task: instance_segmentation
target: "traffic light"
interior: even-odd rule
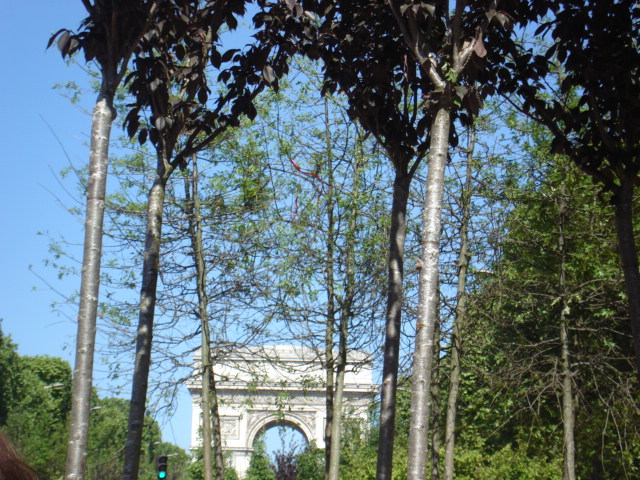
[[[167,478],[167,455],[159,455],[157,461],[157,477],[159,480],[163,480]]]

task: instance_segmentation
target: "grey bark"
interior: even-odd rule
[[[326,261],[326,270],[325,275],[327,295],[327,317],[325,331],[325,360],[326,382],[325,389],[326,393],[325,402],[326,413],[325,436],[325,471],[324,476],[325,480],[329,480],[333,440],[334,408],[335,366],[334,351],[334,340],[336,316],[336,305],[334,279],[335,231],[334,208],[334,186],[332,141],[329,120],[329,100],[325,98],[325,151],[327,166],[327,175],[328,187],[326,204],[327,214]]]
[[[146,33],[158,6],[158,1],[151,2],[145,19],[131,35],[128,43],[118,36],[116,25],[121,20],[123,14],[116,5],[93,5],[87,0],[82,1],[93,23],[89,23],[88,29],[102,29],[105,34],[100,40],[106,42],[102,48],[108,52],[105,59],[98,56],[102,77],[101,89],[92,114],[92,121],[84,244],[73,382],[65,479],[70,480],[82,480],[85,475],[91,401],[97,313],[99,294],[103,228],[108,162],[108,151],[111,128],[116,115],[113,105],[116,91],[126,73],[129,61],[142,36]],[[86,49],[102,49],[90,44],[82,47]],[[103,20],[105,25],[94,25]]]
[[[573,394],[569,342],[568,327],[566,321],[564,306],[561,315],[561,334],[562,354],[561,358],[562,372],[562,397],[564,452],[563,459],[563,480],[575,480],[575,442],[574,438],[575,420],[575,410]]]
[[[462,214],[460,230],[460,247],[458,259],[458,272],[455,314],[452,332],[451,345],[450,387],[447,402],[445,426],[445,448],[444,471],[445,480],[453,480],[454,472],[455,432],[460,379],[460,357],[462,332],[466,322],[466,283],[469,260],[468,237],[468,228],[470,220],[472,185],[472,165],[475,140],[475,131],[472,126],[469,130],[469,138],[467,150],[467,160],[465,182],[461,200]]]
[[[376,480],[387,480],[391,479],[395,427],[396,401],[398,378],[399,354],[401,325],[401,311],[403,300],[404,253],[406,230],[406,215],[411,175],[402,169],[396,167],[393,189],[393,196],[391,214],[390,245],[388,263],[388,285],[384,352],[381,391],[380,421],[377,460]]]
[[[87,193],[84,244],[76,344],[68,445],[65,478],[69,480],[81,480],[84,476],[86,461],[91,402],[93,364],[95,345],[97,311],[99,294],[103,228],[108,162],[108,151],[111,129],[115,114],[113,107],[113,92],[109,86],[111,82],[104,79],[102,90],[93,109],[89,167],[89,179]]]
[[[412,379],[411,416],[409,434],[408,467],[408,480],[422,480],[426,479],[427,440],[433,355],[434,332],[437,315],[439,255],[442,204],[451,115],[447,99],[442,99],[432,123],[430,149],[425,202],[422,214],[422,229],[421,238],[422,248],[419,287],[419,303]]]
[[[347,329],[345,324],[349,322],[341,314],[339,333],[339,353],[336,372],[336,378],[335,393],[333,397],[333,420],[332,425],[328,475],[329,480],[337,480],[339,474],[340,452],[341,428],[343,408],[343,401],[344,383],[347,354],[346,343]]]
[[[563,480],[575,480],[576,476],[575,467],[575,441],[574,437],[575,417],[575,407],[573,397],[573,382],[571,370],[571,364],[569,342],[569,333],[567,321],[567,314],[569,308],[566,287],[566,243],[565,230],[567,215],[567,201],[566,184],[562,183],[560,190],[558,224],[558,249],[559,261],[558,284],[560,292],[560,329],[561,351],[562,405],[563,439]]]
[[[168,160],[165,148],[159,148],[157,173],[149,193],[147,209],[147,222],[146,229],[139,318],[137,333],[136,350],[127,436],[124,461],[123,480],[136,480],[138,476],[139,462],[147,392],[151,355],[151,350],[158,278],[162,223],[166,185],[169,178],[174,169]]]
[[[222,437],[220,420],[218,399],[215,380],[213,364],[210,369],[210,393],[211,407],[212,429],[212,433],[214,449],[214,455],[216,476],[217,480],[224,480],[225,473],[225,469],[222,445]]]
[[[203,446],[203,470],[204,480],[213,480],[212,474],[214,465],[212,451],[213,436],[212,432],[211,391],[211,385],[210,380],[213,376],[211,359],[209,318],[208,313],[208,302],[206,268],[203,246],[202,233],[203,225],[202,221],[198,185],[198,171],[197,158],[194,154],[192,161],[191,184],[191,195],[189,194],[188,181],[186,186],[186,193],[188,205],[189,231],[196,271],[196,291],[198,299],[198,310],[201,326],[201,377],[202,381],[201,400],[201,406],[203,422],[202,430]],[[215,462],[217,480],[224,480],[223,465]]]
[[[427,434],[429,415],[429,398],[433,357],[433,334],[437,311],[437,279],[438,273],[440,229],[444,172],[448,150],[452,103],[449,93],[454,86],[450,80],[443,76],[443,67],[436,52],[446,45],[432,45],[429,36],[431,32],[424,32],[411,15],[403,15],[400,3],[396,0],[386,0],[397,23],[403,38],[416,63],[433,84],[432,93],[438,100],[431,127],[431,137],[427,183],[427,193],[423,212],[421,272],[419,286],[419,302],[412,384],[411,421],[409,436],[408,480],[424,480],[426,473]],[[452,52],[452,64],[449,68],[459,77],[473,54],[474,40],[466,43],[462,30],[463,13],[468,0],[455,0],[455,12],[450,21]],[[385,475],[378,476],[376,480],[391,480],[390,458],[389,468]],[[486,26],[485,22],[476,34],[481,34]],[[445,7],[445,16],[450,14]]]
[[[431,447],[430,451],[431,463],[431,476],[432,480],[439,480],[440,476],[440,451],[442,443],[442,431],[440,421],[440,413],[437,407],[432,411],[433,425],[431,435]],[[437,406],[440,402],[441,386],[440,387],[441,377],[440,371],[441,367],[440,363],[441,353],[440,342],[439,340],[441,335],[440,322],[437,322],[435,327],[434,336],[435,341],[434,348],[434,360],[432,390],[432,403]],[[438,319],[440,315],[438,312]]]
[[[348,329],[352,313],[352,307],[355,297],[355,262],[358,196],[360,187],[360,176],[362,165],[362,155],[358,152],[356,162],[351,199],[351,203],[348,213],[349,218],[346,245],[346,273],[343,298],[340,302],[340,321],[338,335],[338,345],[339,351],[336,369],[336,382],[333,406],[333,420],[331,436],[331,448],[329,470],[329,480],[338,480],[339,472],[341,445],[341,433],[343,410],[343,400],[345,376],[347,365]]]

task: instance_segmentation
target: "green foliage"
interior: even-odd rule
[[[476,449],[459,448],[456,454],[456,479],[461,480],[556,480],[562,477],[562,466],[559,459],[550,459],[544,456],[529,456],[524,448],[513,449],[510,443],[489,455],[481,445]]]
[[[265,443],[263,438],[258,438],[254,444],[254,451],[251,458],[249,466],[245,474],[244,480],[275,480],[275,474],[274,469],[266,453]]]
[[[49,390],[52,405],[51,416],[61,423],[64,423],[71,408],[71,394],[72,374],[70,366],[68,362],[60,358],[45,356],[40,356],[30,357],[26,356],[21,359],[24,369],[33,372],[44,385],[45,389]]]
[[[202,459],[203,452],[201,447],[192,451],[192,456],[187,465],[187,478],[190,480],[202,480],[204,477],[204,463]],[[240,480],[237,471],[229,465],[230,461],[230,457],[225,459],[227,464],[224,470],[224,480]]]
[[[549,139],[539,126],[515,121],[510,127],[518,131],[515,142],[524,154],[510,187],[509,199],[513,202],[506,215],[506,222],[497,227],[495,249],[501,255],[490,267],[491,275],[478,279],[470,308],[472,320],[467,332],[462,371],[462,391],[459,416],[460,431],[456,455],[456,478],[559,478],[563,446],[561,413],[560,330],[562,318],[568,326],[573,390],[576,398],[577,421],[575,428],[577,469],[578,478],[632,478],[633,462],[629,460],[638,447],[640,436],[637,396],[630,387],[633,375],[629,360],[631,353],[627,315],[616,251],[612,210],[602,204],[598,190],[565,158],[547,155]]]
[[[121,398],[106,398],[97,400],[92,408],[88,447],[87,479],[92,480],[102,479],[107,480],[115,480],[121,478],[123,457],[127,430],[129,401]],[[178,454],[169,456],[169,472],[172,479],[187,478],[187,467],[189,463],[189,457],[182,449],[169,443],[161,442],[160,428],[157,422],[150,417],[146,417],[143,432],[139,479],[145,480],[156,480],[156,470],[155,459],[158,454]]]
[[[71,368],[68,362],[59,358],[44,356],[19,356],[10,338],[3,335],[0,329],[0,414],[0,427],[11,439],[26,461],[40,476],[42,480],[57,480],[63,476],[65,465],[69,415],[71,403]],[[129,401],[118,398],[99,398],[96,394],[91,412],[87,457],[86,480],[116,480],[122,477],[123,448],[126,440]],[[189,456],[180,448],[168,443],[160,443],[161,438],[159,424],[147,416],[143,433],[143,448],[140,469],[140,480],[156,480],[155,457],[158,453],[178,453],[170,457],[171,478],[175,480],[186,479],[186,469],[189,463]]]
[[[18,366],[18,355],[16,351],[16,345],[12,343],[11,338],[3,335],[0,318],[0,370],[2,373],[0,376],[0,426],[5,424],[12,404],[17,398],[17,390],[19,381]]]
[[[325,453],[324,449],[317,448],[313,442],[312,444],[307,446],[304,451],[299,454],[296,458],[297,480],[322,480],[324,477],[325,465]]]
[[[371,425],[361,422],[363,421],[350,418],[343,419],[341,445],[340,472],[339,478],[342,480],[371,480],[375,478],[376,471],[377,439],[378,429],[371,429]],[[400,472],[404,471],[406,474],[406,449],[405,454],[404,470],[399,469]],[[403,478],[394,471],[394,480]],[[401,449],[395,444],[395,453],[399,453]]]
[[[68,415],[70,406],[71,369],[68,363],[62,359],[46,357],[20,357],[15,351],[15,346],[0,333],[0,362],[4,363],[3,381],[0,385],[0,393],[3,397],[4,420],[0,426],[12,440],[27,462],[44,480],[57,478],[64,472]]]

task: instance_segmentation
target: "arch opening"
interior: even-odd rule
[[[292,420],[272,419],[265,422],[254,437],[251,456],[248,470],[256,474],[266,468],[272,470],[278,478],[295,478],[297,469],[297,457],[307,448],[309,441],[302,428]]]
[[[309,444],[309,440],[302,429],[298,425],[293,422],[284,420],[285,421],[275,421],[269,422],[263,426],[254,440],[254,446],[256,441],[263,440],[265,445],[266,452],[272,462],[275,462],[277,454],[282,454],[286,455],[291,454],[295,456],[303,451]]]

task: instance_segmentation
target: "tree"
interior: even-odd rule
[[[128,68],[129,61],[140,40],[151,25],[151,18],[158,7],[159,1],[94,0],[93,4],[88,0],[82,0],[89,16],[81,23],[82,30],[77,34],[63,28],[49,39],[49,46],[57,39],[63,57],[70,56],[79,51],[84,51],[86,62],[95,61],[98,65],[101,75],[101,86],[92,115],[91,143],[89,165],[90,171],[87,192],[84,247],[74,373],[70,434],[65,477],[70,480],[81,480],[84,476],[90,409],[97,309],[99,294],[103,223],[110,133],[115,114],[113,102],[116,91]]]
[[[521,109],[546,126],[553,135],[552,151],[568,155],[581,170],[611,194],[610,199],[615,208],[618,246],[624,274],[631,329],[633,334],[637,376],[640,382],[640,276],[633,224],[633,194],[640,177],[640,128],[634,119],[640,108],[640,87],[636,81],[640,67],[640,52],[636,45],[640,30],[640,11],[635,1],[600,2],[595,0],[588,3],[532,1],[520,7],[518,19],[525,26],[532,22],[541,22],[535,34],[549,38],[551,44],[539,54],[532,47],[510,44],[506,50],[514,57],[513,70],[503,72],[505,91],[517,93],[522,99]],[[558,69],[561,77],[558,93],[547,85],[557,83],[547,77],[555,74]]]
[[[204,223],[202,217],[200,194],[198,185],[200,181],[196,155],[192,160],[191,179],[185,179],[185,195],[187,203],[188,227],[190,241],[193,251],[193,257],[196,273],[196,289],[198,301],[198,315],[201,325],[201,358],[202,366],[201,379],[202,387],[201,394],[203,452],[204,480],[211,480],[214,464],[217,480],[224,480],[225,476],[220,421],[214,373],[212,365],[209,307],[209,296],[207,290],[207,271],[205,260],[203,237]],[[215,461],[212,461],[212,442],[214,446]]]
[[[469,135],[466,152],[466,169],[463,190],[459,200],[460,206],[459,248],[457,266],[457,280],[455,302],[455,310],[450,343],[450,364],[449,391],[446,406],[444,472],[444,480],[453,480],[454,474],[455,433],[456,425],[457,407],[460,379],[460,357],[462,350],[463,331],[467,320],[467,276],[470,262],[469,235],[473,188],[472,181],[474,166],[473,156],[475,145],[475,126],[473,125],[467,130]]]
[[[62,359],[46,357],[24,357],[19,357],[17,366],[18,379],[17,388],[6,423],[3,427],[30,466],[42,477],[46,479],[58,478],[64,473],[65,449],[65,439],[68,433],[67,425],[71,400],[71,369],[68,363]]]
[[[388,4],[390,8],[413,60],[430,82],[422,93],[428,100],[424,106],[430,115],[430,139],[425,201],[423,209],[421,241],[422,245],[420,272],[419,300],[412,382],[412,418],[409,437],[408,480],[424,479],[426,472],[426,458],[429,411],[429,395],[431,384],[434,332],[437,316],[438,283],[441,217],[445,167],[450,145],[455,141],[455,130],[452,126],[456,117],[464,124],[470,123],[470,115],[477,114],[481,106],[480,92],[483,87],[492,87],[481,83],[481,89],[475,87],[476,79],[486,81],[492,76],[484,72],[483,58],[488,54],[482,39],[492,23],[504,26],[509,24],[511,18],[503,12],[498,12],[493,3],[470,5],[465,1],[456,1],[453,14],[446,9],[448,5],[414,4],[389,0]]]
[[[18,355],[16,345],[11,342],[11,338],[3,335],[0,328],[0,367],[2,371],[0,382],[1,415],[0,420],[0,427],[11,439],[26,461],[37,473],[43,479],[59,478],[63,475],[65,462],[65,439],[68,433],[67,426],[71,401],[71,369],[68,363],[62,359],[43,356],[28,357]]]
[[[93,403],[91,419],[91,432],[89,437],[88,450],[89,459],[87,473],[87,477],[91,480],[115,480],[121,477],[121,471],[127,432],[128,412],[128,401],[121,398],[95,398]],[[144,426],[141,445],[140,477],[146,480],[153,480],[157,478],[156,465],[156,458],[158,454],[177,453],[181,455],[171,456],[170,471],[172,478],[180,478],[179,472],[185,469],[189,461],[188,455],[177,446],[161,441],[160,427],[153,418],[146,417]]]
[[[254,444],[254,450],[250,462],[249,467],[245,473],[244,480],[275,480],[275,475],[273,467],[266,453],[266,448],[264,438],[258,438]]]
[[[238,126],[242,114],[254,119],[257,112],[252,101],[264,86],[263,73],[270,84],[276,82],[269,58],[270,45],[253,46],[240,55],[233,48],[222,55],[218,50],[219,35],[224,27],[234,29],[237,25],[236,15],[244,15],[245,1],[241,1],[225,3],[224,8],[212,5],[200,6],[198,2],[183,5],[183,10],[165,12],[158,22],[158,33],[152,40],[143,42],[140,51],[136,53],[136,68],[129,76],[129,89],[136,100],[125,121],[128,134],[132,138],[137,132],[140,143],[144,143],[148,137],[155,149],[157,162],[155,176],[148,195],[146,232],[134,374],[132,383],[130,418],[123,477],[136,479],[141,435],[146,402],[159,268],[161,232],[167,182],[177,168],[185,169],[190,157],[207,146],[230,126]],[[219,79],[226,79],[224,91],[220,92],[216,103],[210,111],[205,106],[209,93],[207,70],[210,63],[218,66],[231,60],[235,65],[220,73]],[[141,127],[140,116],[148,112],[150,123]]]
[[[294,452],[276,452],[275,457],[275,476],[276,480],[297,480],[297,475],[296,458]]]
[[[324,478],[325,464],[325,452],[317,447],[313,443],[308,445],[302,452],[298,454],[295,460],[296,464],[297,480],[321,480]]]
[[[11,338],[3,334],[0,320],[0,367],[3,373],[0,377],[0,425],[5,425],[9,414],[12,403],[17,397],[16,393],[18,377],[17,369],[18,357],[15,344],[11,340]]]
[[[287,2],[286,6],[279,4],[261,18],[260,22],[275,24],[279,30],[297,38],[302,51],[311,58],[322,59],[325,76],[323,91],[332,91],[339,87],[349,100],[349,113],[387,150],[396,170],[392,216],[386,341],[383,374],[379,450],[378,479],[390,478],[391,474],[399,346],[406,208],[409,184],[426,149],[425,130],[430,126],[430,161],[424,222],[421,318],[418,323],[418,352],[416,356],[416,395],[416,422],[412,422],[418,437],[409,444],[416,454],[411,456],[411,461],[421,458],[426,433],[427,401],[435,308],[440,213],[444,170],[450,136],[455,140],[455,131],[450,128],[455,117],[467,122],[469,118],[459,107],[464,104],[467,110],[477,113],[480,103],[477,89],[473,87],[473,80],[492,78],[482,71],[481,59],[487,55],[482,39],[490,23],[509,24],[509,16],[488,5],[473,5],[474,9],[467,9],[466,2],[458,2],[455,15],[450,18],[446,7],[442,5],[368,2]],[[417,464],[416,475],[425,466]]]
[[[398,32],[389,10],[379,2],[288,2],[276,4],[270,11],[259,14],[257,27],[264,26],[258,38],[270,38],[270,34],[279,41],[288,40],[292,45],[291,50],[300,52],[313,60],[321,60],[324,77],[322,93],[331,93],[338,90],[347,97],[349,116],[360,123],[365,132],[373,136],[386,153],[394,168],[394,178],[390,219],[385,332],[379,450],[381,478],[390,478],[395,417],[395,404],[400,348],[407,207],[410,184],[426,152],[425,131],[428,121],[418,108],[420,85],[424,82],[413,63],[408,64],[404,61],[408,53],[404,45],[397,41]]]
[[[280,287],[270,292],[268,314],[286,322],[285,336],[313,349],[325,368],[326,414],[325,434],[326,476],[337,480],[340,460],[342,418],[347,407],[343,405],[344,374],[349,370],[359,368],[352,350],[376,352],[377,339],[373,333],[382,302],[380,277],[385,268],[379,257],[388,226],[381,214],[386,205],[375,194],[388,186],[376,145],[366,139],[362,130],[345,120],[342,99],[329,95],[319,99],[303,89],[318,84],[317,72],[305,64],[302,70],[309,80],[296,87],[286,85],[274,100],[273,107],[278,112],[261,119],[269,124],[274,116],[275,133],[295,131],[302,122],[306,122],[306,132],[299,132],[296,143],[278,142],[277,148],[285,155],[283,168],[294,171],[295,175],[272,173],[281,177],[280,201],[284,201],[286,191],[295,207],[293,218],[278,220],[279,232],[276,241],[285,248],[275,254],[283,258],[272,281]],[[264,216],[277,217],[278,211]],[[293,170],[289,158],[295,158]]]
[[[557,466],[556,479],[565,463],[564,478],[572,478],[572,448],[575,444],[575,476],[579,478],[633,478],[633,468],[626,460],[636,441],[633,382],[628,325],[623,321],[624,307],[620,292],[621,280],[613,253],[612,210],[599,205],[597,190],[564,157],[548,155],[548,140],[544,129],[532,123],[512,121],[512,143],[522,160],[520,168],[505,194],[515,205],[507,210],[506,222],[497,226],[495,238],[501,240],[491,248],[500,253],[485,274],[477,275],[477,289],[470,304],[470,330],[463,359],[466,372],[461,381],[463,409],[460,447],[457,452],[457,474],[477,478],[469,469],[475,455],[496,458],[512,455],[524,474],[533,477],[535,461]],[[618,425],[611,431],[606,417]]]

